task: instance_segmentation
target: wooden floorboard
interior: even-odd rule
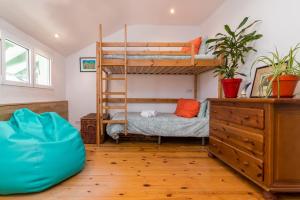
[[[162,146],[154,143],[128,142],[124,142],[117,144],[108,142],[97,148],[91,145],[87,146],[87,163],[85,168],[81,173],[62,183],[46,191],[40,193],[28,195],[17,195],[0,197],[0,200],[90,200],[155,200],[160,199],[183,200],[262,200],[261,190],[216,159],[212,159],[207,156],[206,148],[196,144],[164,143]],[[299,199],[300,196],[288,195],[279,199],[292,200]]]

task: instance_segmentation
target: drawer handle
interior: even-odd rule
[[[217,145],[216,144],[212,144],[213,147],[217,147]]]
[[[214,132],[215,131],[219,130],[217,128],[213,128]]]
[[[245,161],[244,160],[243,165],[248,166],[249,166],[249,162]]]
[[[248,144],[249,140],[248,138],[244,138],[243,140],[246,144],[247,142]]]
[[[250,116],[245,116],[244,118],[245,120],[249,120],[250,118]]]

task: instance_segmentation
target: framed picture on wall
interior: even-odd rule
[[[96,72],[96,58],[94,57],[80,57],[80,72]]]
[[[264,67],[260,67],[256,68],[254,80],[252,86],[251,94],[251,98],[258,98],[265,97],[266,95],[266,91],[269,84],[269,80],[265,77],[267,77],[271,75],[272,67],[270,66],[262,66]]]

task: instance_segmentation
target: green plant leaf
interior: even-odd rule
[[[295,75],[299,76],[300,74],[300,65],[297,59],[297,55],[299,47],[300,47],[300,43],[295,46],[296,47],[291,47],[289,51],[286,55],[282,56],[280,54],[277,48],[275,48],[275,51],[269,53],[269,56],[261,56],[258,58],[256,60],[253,64],[251,68],[252,69],[254,65],[258,63],[262,63],[266,65],[271,66],[272,70],[271,75],[272,77],[270,83],[267,87],[267,92],[266,96],[270,96],[272,93],[272,82],[276,80],[279,87],[280,83],[279,78],[279,76],[288,74],[289,75]],[[280,95],[280,91],[278,91],[278,98]]]
[[[244,77],[248,76],[244,73],[236,72],[238,73],[235,73],[239,75]]]
[[[218,41],[220,39],[208,39],[206,42],[206,44],[212,43]]]
[[[238,30],[239,29],[246,24],[249,18],[250,17],[245,17],[241,23],[239,25],[237,29]]]
[[[243,33],[254,25],[261,21],[262,20],[256,20],[244,28],[237,34],[235,35],[239,36],[240,34],[244,34]]]
[[[260,39],[263,35],[256,33],[258,32],[254,30],[249,33],[248,29],[259,21],[257,20],[249,24],[249,17],[245,17],[239,24],[237,29],[235,31],[228,25],[224,25],[225,33],[216,33],[215,38],[211,38],[207,41],[208,47],[208,51],[214,55],[219,57],[222,56],[224,61],[214,72],[216,75],[219,74],[226,78],[232,78],[239,73],[238,68],[240,65],[245,63],[245,57],[247,53],[251,51],[256,52],[256,49],[249,44],[254,41]],[[239,35],[236,35],[238,31]]]
[[[235,33],[230,29],[229,25],[225,25],[224,27],[227,33],[233,37],[235,37]]]

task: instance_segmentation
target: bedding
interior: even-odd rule
[[[154,110],[144,110],[146,111],[142,111],[140,114],[141,116],[147,118],[151,117],[155,117],[157,114],[158,113]]]
[[[130,59],[142,60],[147,59],[168,60],[180,60],[191,59],[191,56],[183,56],[165,55],[128,55],[127,58]],[[211,54],[199,54],[195,55],[195,57],[196,60],[209,59],[213,59],[217,58],[213,55]],[[124,55],[104,55],[104,59],[124,59]]]
[[[188,42],[193,43],[194,47],[194,52],[197,54],[199,51],[202,41],[202,37],[198,37],[196,38],[193,40],[192,40]],[[191,47],[182,47],[181,51],[186,52],[191,51]]]
[[[209,101],[205,100],[203,101],[199,101],[201,102],[200,105],[201,103],[200,109],[198,115],[198,117],[205,118],[203,117],[208,117],[209,110],[207,109],[209,109],[208,102]]]
[[[206,43],[209,38],[206,36],[205,36],[202,41],[201,46],[200,46],[198,54],[207,54],[208,45]]]
[[[142,117],[139,112],[129,112],[127,116],[128,122],[128,132],[133,133],[142,134],[152,136],[179,137],[207,137],[209,134],[209,120],[208,116],[204,117],[186,118],[179,117],[172,113],[157,113],[157,117],[146,118]],[[120,134],[124,132],[124,124],[111,124],[107,126],[107,134],[114,139],[118,139]],[[116,113],[112,118],[112,120],[124,120],[125,113]]]
[[[177,116],[187,118],[192,118],[198,115],[200,107],[200,102],[196,101],[198,100],[190,99],[179,99],[177,103],[177,107],[175,113]]]

